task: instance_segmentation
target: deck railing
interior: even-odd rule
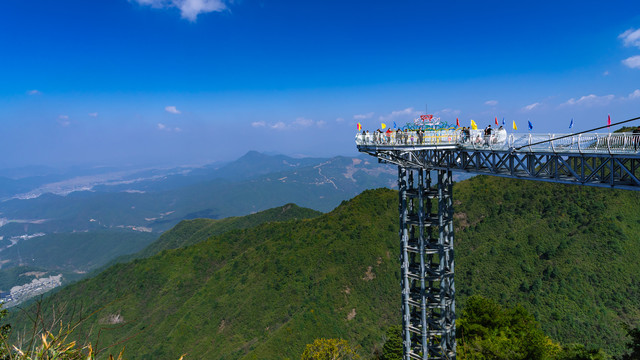
[[[637,153],[640,148],[640,134],[636,135],[629,133],[591,133],[575,135],[569,134],[533,134],[522,133],[508,134],[504,131],[496,131],[490,136],[485,136],[483,130],[471,130],[468,136],[459,130],[446,130],[442,131],[426,131],[421,134],[415,131],[383,133],[360,133],[356,135],[356,144],[365,146],[396,147],[416,147],[425,146],[448,147],[457,146],[463,148],[481,150],[485,149],[506,151],[513,149],[519,152],[585,153],[597,153],[618,154]]]

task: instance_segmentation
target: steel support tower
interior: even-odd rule
[[[453,239],[452,176],[450,170],[433,171],[437,178],[432,180],[432,171],[421,168],[409,168],[398,166],[398,173],[401,252],[402,303],[404,356],[405,360],[416,359],[455,359],[456,350],[455,329],[455,297]]]

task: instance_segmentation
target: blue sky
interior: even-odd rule
[[[26,165],[191,164],[234,159],[250,149],[292,155],[324,156],[357,154],[353,140],[357,121],[370,130],[379,127],[381,122],[404,124],[427,108],[445,121],[467,124],[471,118],[484,127],[496,117],[524,125],[530,119],[537,132],[565,133],[572,117],[577,131],[605,124],[608,113],[614,122],[640,115],[640,1],[524,1],[398,1],[134,0],[10,0],[1,3],[0,17],[0,168]]]

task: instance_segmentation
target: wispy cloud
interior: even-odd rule
[[[485,101],[485,105],[494,106],[498,104],[498,101],[496,100],[487,100],[489,101]]]
[[[566,102],[561,105],[569,106],[601,106],[608,105],[615,97],[612,95],[599,96],[592,94],[583,96],[578,99],[572,98]]]
[[[268,123],[264,121],[260,121],[252,122],[251,126],[255,128],[267,128],[275,130],[299,130],[309,128],[313,126],[322,127],[326,125],[326,122],[321,120],[319,121],[303,117],[299,117],[294,120],[289,122],[280,121],[273,123]]]
[[[630,68],[640,68],[640,55],[635,55],[637,56],[632,56],[622,61],[623,64]]]
[[[626,31],[619,35],[619,38],[622,39],[624,45],[628,47],[634,46],[640,48],[640,29],[630,29]]]
[[[162,9],[167,8],[178,8],[181,13],[181,17],[193,22],[195,22],[199,14],[211,12],[219,12],[227,9],[225,1],[221,0],[132,0],[140,4]]]
[[[181,132],[182,130],[181,128],[177,127],[170,127],[162,123],[158,123],[157,125],[157,129],[161,131],[174,132]]]
[[[434,115],[445,115],[457,116],[461,114],[461,110],[446,108],[435,112]]]
[[[538,102],[537,102],[524,106],[522,110],[525,111],[530,111],[539,106],[541,104]]]
[[[182,113],[175,107],[177,106],[167,106],[165,107],[165,111],[166,111],[173,114],[178,114]]]
[[[71,123],[69,120],[69,116],[67,115],[59,115],[57,120],[58,122],[61,126],[66,127],[70,125]]]
[[[387,121],[396,119],[401,118],[407,118],[407,121],[408,120],[418,115],[418,112],[416,111],[411,107],[403,110],[392,111],[390,114],[384,116],[380,116],[379,119],[381,121]]]
[[[640,89],[636,89],[636,90],[629,94],[627,98],[627,99],[631,100],[632,99],[636,99],[640,98]]]
[[[361,120],[368,119],[372,117],[373,117],[374,113],[372,112],[368,112],[370,113],[362,114],[357,114],[353,116],[353,119],[356,120]]]
[[[345,119],[341,117],[337,117],[335,121],[339,123],[341,123],[345,121]]]
[[[29,95],[39,95],[43,94],[38,90],[34,89],[32,90],[30,90],[26,93]]]
[[[270,125],[270,128],[278,130],[282,130],[286,128],[287,128],[287,126],[284,122],[280,121],[274,124]]]
[[[293,120],[293,125],[304,127],[308,127],[313,125],[314,123],[315,122],[311,119],[304,118],[302,117],[298,117],[294,122]]]
[[[88,116],[96,118],[94,117],[98,117],[98,113],[96,112],[92,112],[94,113],[89,113]]]

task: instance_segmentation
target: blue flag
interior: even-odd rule
[[[502,122],[502,126],[505,126],[505,120],[503,116]]]
[[[572,128],[574,123],[574,119],[572,117],[569,127],[570,130]]]
[[[395,120],[394,122],[393,125],[394,123],[394,128],[398,128],[397,127]]]
[[[530,131],[531,129],[532,131],[533,127],[532,123],[528,120],[528,127]]]

